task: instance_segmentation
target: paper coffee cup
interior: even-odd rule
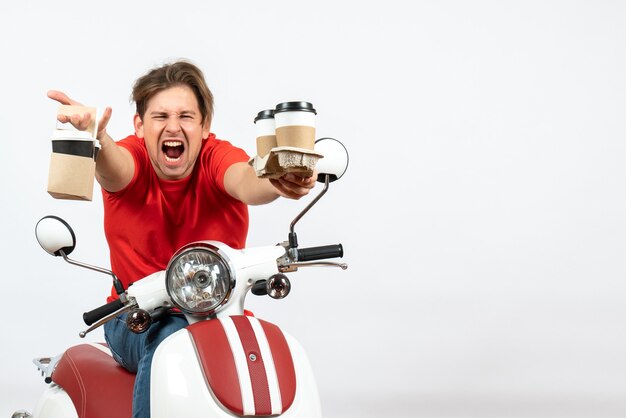
[[[299,101],[279,103],[274,111],[274,115],[276,127],[276,138],[278,147],[293,147],[313,150],[315,141],[315,123],[316,111],[311,103]]]
[[[270,151],[277,146],[277,142],[275,128],[274,109],[270,109],[268,110],[264,110],[258,113],[254,120],[257,135],[256,139],[257,149],[257,155],[260,157],[265,157]]]
[[[98,149],[96,142],[89,132],[69,130],[54,130],[52,137],[52,152],[50,161],[48,181],[48,193],[58,199],[85,200],[91,200],[93,191],[95,168],[95,161]]]

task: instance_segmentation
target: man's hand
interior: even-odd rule
[[[77,130],[87,130],[91,122],[91,116],[88,112],[82,115],[76,114],[69,116],[61,114],[57,114],[57,120],[62,123],[71,123]],[[51,90],[47,92],[48,97],[64,105],[70,105],[83,106],[82,104],[68,97],[65,93],[59,91]],[[112,111],[111,107],[107,107],[98,123],[98,131],[96,137],[100,140],[106,136],[106,127],[111,117]]]
[[[317,174],[315,171],[311,177],[305,177],[299,176],[293,173],[288,173],[277,179],[270,179],[271,184],[273,185],[281,196],[292,199],[299,199],[308,194],[315,185]]]

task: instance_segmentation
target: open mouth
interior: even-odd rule
[[[162,147],[162,151],[167,162],[175,162],[179,160],[184,151],[184,146],[181,141],[167,140],[169,141],[164,141]]]

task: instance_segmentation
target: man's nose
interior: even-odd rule
[[[170,133],[176,133],[181,131],[181,127],[179,118],[175,115],[173,115],[167,118],[166,131]]]

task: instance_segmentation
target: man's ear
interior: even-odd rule
[[[202,137],[203,139],[207,139],[210,133],[210,129],[211,121],[207,118],[203,124],[202,131]]]
[[[136,113],[133,120],[135,131],[136,136],[142,138],[144,137],[143,126],[143,122],[140,116]]]

